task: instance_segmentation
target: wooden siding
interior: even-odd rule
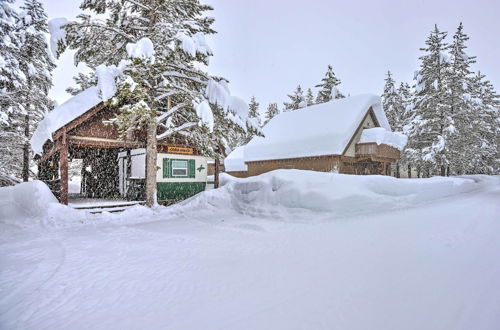
[[[340,166],[339,159],[340,161],[340,156],[336,155],[328,155],[326,156],[308,157],[272,160],[249,162],[246,163],[248,167],[247,176],[254,176],[274,170],[279,169],[293,169],[308,170],[324,172],[329,172]]]
[[[383,144],[378,145],[375,143],[357,143],[356,146],[356,157],[362,158],[367,157],[371,158],[372,156],[376,158],[383,158],[389,161],[397,161],[400,157],[400,151],[397,149],[387,145]]]

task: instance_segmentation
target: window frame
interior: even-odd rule
[[[184,178],[188,178],[189,176],[189,164],[188,160],[174,159],[172,159],[171,162],[171,177],[176,178],[174,177]],[[176,170],[180,169],[185,170],[185,174],[174,174],[174,170],[178,169]],[[183,167],[175,167],[174,164],[176,162],[181,162],[185,164],[185,166]]]

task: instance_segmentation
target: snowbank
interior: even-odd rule
[[[410,207],[425,202],[475,190],[484,185],[497,184],[500,179],[496,177],[478,176],[449,178],[445,177],[436,177],[425,179],[400,179],[384,176],[360,176],[297,170],[276,170],[259,176],[242,179],[236,178],[226,174],[221,175],[221,189],[206,192],[196,196],[185,204],[199,207],[209,205],[219,208],[230,208],[241,214],[264,217],[294,218],[295,215],[303,216],[302,212],[326,212],[328,217],[344,217]]]
[[[364,129],[362,133],[360,138],[359,143],[367,143],[374,142],[378,145],[385,144],[395,148],[399,150],[403,150],[406,145],[408,140],[407,136],[401,133],[397,132],[391,132],[381,127],[375,127],[377,128]]]
[[[102,223],[129,224],[171,219],[176,216],[205,211],[214,211],[220,214],[240,214],[264,218],[274,218],[290,220],[299,219],[328,219],[349,217],[417,206],[423,203],[500,184],[500,177],[489,176],[445,177],[437,177],[426,179],[399,179],[383,176],[360,176],[297,170],[278,170],[258,176],[242,179],[235,178],[227,174],[221,174],[221,188],[203,192],[181,203],[168,207],[158,207],[151,209],[141,206],[134,206],[121,213],[111,213],[94,214],[59,204],[46,185],[40,181],[22,183],[12,187],[0,187],[0,222],[14,224],[19,226],[68,227]]]
[[[43,146],[47,140],[52,140],[52,134],[65,125],[101,102],[101,99],[99,95],[99,89],[97,86],[93,86],[72,97],[67,101],[46,114],[42,121],[38,125],[31,139],[31,147],[36,154],[41,154],[43,151]]]
[[[40,217],[47,216],[50,206],[59,203],[48,187],[42,181],[33,181],[31,182],[24,182],[15,186],[0,188],[0,219],[5,218],[16,218],[20,219],[25,218]]]
[[[298,110],[281,113],[270,120],[263,129],[264,137],[256,136],[248,143],[245,149],[245,161],[254,161],[326,155],[341,155],[370,107],[373,109],[376,118],[381,126],[389,131],[391,130],[381,104],[380,96],[367,94],[354,96],[312,106]]]

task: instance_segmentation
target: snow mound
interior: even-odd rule
[[[47,215],[50,205],[59,203],[46,184],[41,181],[33,181],[31,182],[24,182],[12,187],[8,187],[0,189],[0,218],[5,218],[9,217],[14,218],[19,218],[45,216]]]
[[[126,49],[129,57],[133,58],[146,59],[154,59],[154,53],[155,55],[154,46],[152,42],[149,38],[146,37],[141,39],[135,43],[129,43],[126,45]]]
[[[361,135],[360,139],[358,143],[367,143],[374,142],[378,144],[376,145],[384,144],[388,145],[402,151],[406,145],[408,140],[407,136],[401,133],[397,132],[391,132],[381,127],[375,127],[377,128],[364,129]]]
[[[254,177],[239,179],[226,174],[221,176],[222,188],[205,192],[191,199],[186,205],[197,207],[210,205],[216,208],[230,208],[241,214],[262,217],[292,218],[296,215],[303,217],[303,212],[326,212],[328,217],[345,217],[410,207],[426,202],[478,189],[481,185],[490,184],[494,181],[498,185],[499,178],[483,176],[459,177],[450,178],[444,177],[436,177],[424,179],[400,179],[384,176],[361,176],[298,170],[277,170]]]
[[[48,25],[50,36],[50,46],[51,54],[57,59],[57,52],[59,43],[65,43],[66,33],[64,26],[70,23],[66,18],[56,18],[49,20]]]

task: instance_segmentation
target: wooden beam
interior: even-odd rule
[[[68,205],[68,148],[66,132],[64,131],[62,138],[62,144],[59,153],[59,160],[60,182],[60,202],[65,205]]]
[[[216,158],[215,160],[214,177],[214,189],[219,188],[219,176],[220,166],[220,162],[219,158]]]
[[[88,137],[76,136],[69,136],[69,140],[74,148],[144,148],[146,144],[138,142],[132,142],[119,140],[99,138]]]

